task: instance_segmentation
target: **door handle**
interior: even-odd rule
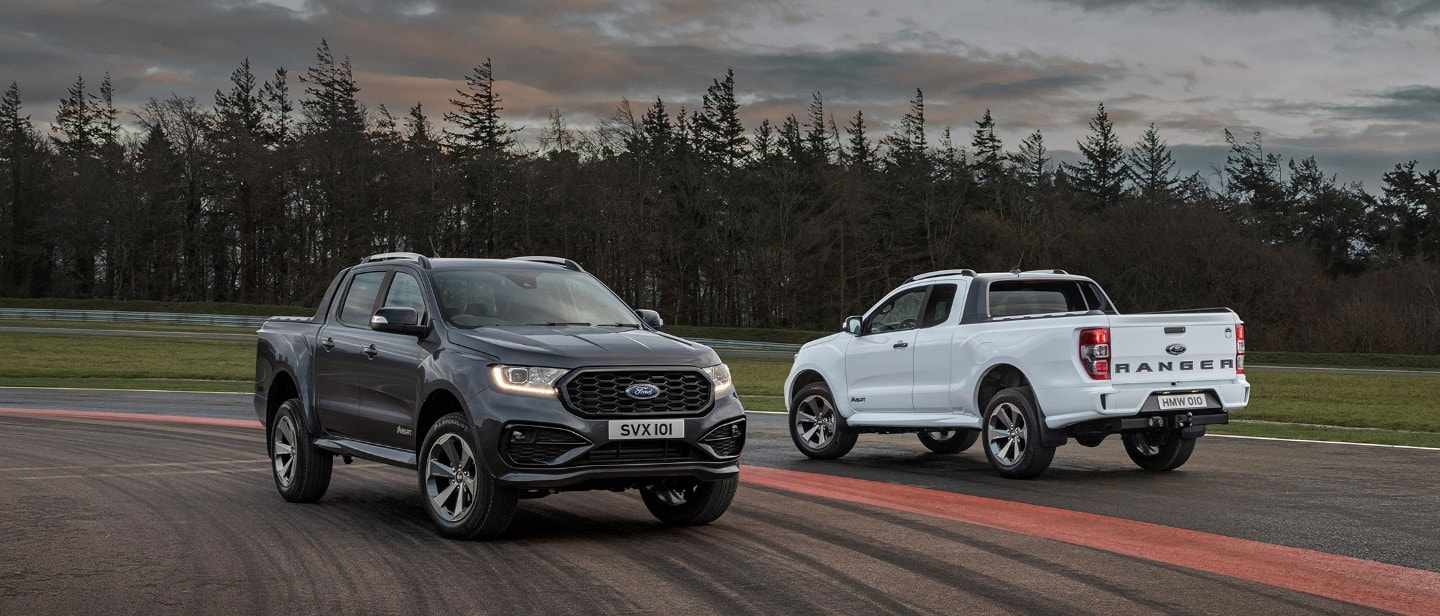
[[[332,337],[328,337],[323,341],[322,341],[321,345],[327,352],[333,349],[335,345]]]
[[[901,341],[895,343],[892,348],[899,349],[905,348],[909,346],[909,342]]]
[[[373,359],[379,353],[375,346],[372,344],[363,349],[363,354],[365,354],[368,358]]]

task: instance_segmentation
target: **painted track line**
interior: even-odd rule
[[[1075,511],[896,484],[748,465],[741,471],[740,480],[748,484],[950,520],[1193,569],[1404,614],[1434,613],[1440,602],[1440,573],[1315,551]],[[0,408],[0,416],[19,416],[111,420],[260,429],[259,421],[161,415],[12,408]]]

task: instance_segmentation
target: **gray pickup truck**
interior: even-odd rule
[[[638,489],[649,512],[666,524],[704,524],[719,518],[732,502],[747,422],[727,368],[710,348],[659,332],[661,318],[653,311],[631,309],[607,287],[572,261],[551,257],[503,259],[431,259],[411,252],[371,256],[337,274],[312,318],[270,318],[258,332],[254,406],[265,427],[276,488],[288,502],[314,502],[327,492],[335,455],[348,463],[355,457],[415,469],[423,507],[441,535],[454,538],[490,538],[505,531],[520,499],[566,491]]]

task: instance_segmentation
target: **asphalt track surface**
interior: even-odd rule
[[[751,613],[1163,613],[1354,614],[1382,610],[1440,614],[1440,451],[1206,437],[1184,469],[1158,475],[1135,470],[1113,438],[1096,449],[1061,447],[1051,471],[1036,481],[1006,481],[994,476],[977,450],[954,456],[930,455],[910,435],[864,436],[854,452],[838,462],[805,461],[787,440],[782,416],[752,414],[740,491],[730,512],[709,527],[667,528],[652,520],[634,493],[572,493],[523,502],[509,533],[495,542],[453,542],[436,537],[424,517],[412,473],[374,463],[337,464],[331,488],[319,505],[290,505],[276,495],[247,395],[0,389],[0,407],[32,410],[0,410],[0,614],[61,613]],[[151,422],[144,413],[179,417]],[[53,410],[100,412],[93,417]]]

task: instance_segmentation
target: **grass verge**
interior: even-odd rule
[[[1440,447],[1440,410],[1433,402],[1440,399],[1440,377],[1387,376],[1267,372],[1248,375],[1254,389],[1251,405],[1235,415],[1236,423],[1212,429],[1213,433]],[[0,333],[0,386],[117,388],[121,389],[163,389],[183,391],[249,391],[254,369],[254,346],[253,342],[123,337]],[[791,366],[788,359],[726,357],[746,408],[759,411],[784,411],[783,382]]]

